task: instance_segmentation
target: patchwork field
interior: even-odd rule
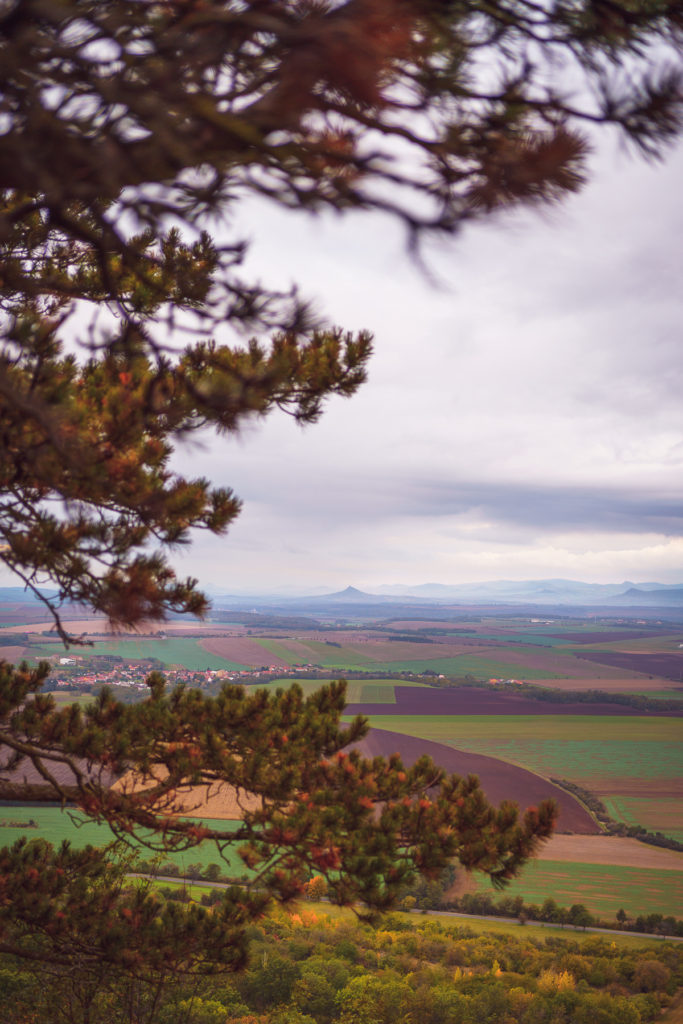
[[[411,716],[440,715],[482,715],[549,716],[549,703],[518,695],[515,687],[491,688],[487,689],[467,686],[442,688],[418,689],[408,685],[395,685],[396,707],[392,713]],[[624,705],[612,703],[608,700],[592,703],[570,702],[552,705],[552,716],[640,716],[638,709]],[[382,714],[383,708],[371,706],[357,707],[349,696],[347,713]]]
[[[458,716],[438,715],[408,716],[372,715],[372,726],[413,735],[476,753],[486,754],[526,767],[547,777],[567,778],[591,789],[596,783],[615,782],[625,776],[645,780],[673,782],[683,776],[683,727],[680,719],[664,717],[600,717],[552,714],[531,717],[511,715],[480,715]]]
[[[404,679],[378,679],[375,673],[433,673],[456,677],[519,679],[564,690],[639,693],[661,698],[683,697],[683,631],[624,622],[538,621],[489,614],[460,619],[450,621],[406,617],[354,626],[303,625],[290,632],[278,625],[176,622],[150,625],[149,633],[163,629],[166,636],[106,635],[106,622],[93,618],[72,619],[66,628],[93,636],[96,645],[77,654],[110,654],[129,660],[156,658],[169,668],[242,670],[316,665],[342,677],[347,670],[364,674],[347,685],[348,712],[370,715],[373,729],[361,747],[367,755],[399,753],[409,762],[427,751],[449,771],[479,774],[484,791],[494,803],[513,798],[525,807],[551,795],[560,802],[560,833],[542,851],[540,860],[515,885],[527,901],[540,902],[549,894],[560,903],[580,902],[609,916],[622,906],[629,914],[671,912],[674,901],[683,909],[681,854],[599,834],[595,820],[577,800],[548,781],[551,777],[570,780],[602,798],[614,820],[641,825],[683,841],[683,719],[667,713],[646,715],[609,702],[550,705],[517,696],[512,686],[504,691],[467,688],[437,688]],[[58,640],[47,635],[53,622],[21,622],[13,615],[0,630],[0,656],[16,661],[26,654],[35,658],[63,653]],[[105,841],[106,832],[90,824],[78,830],[57,808],[32,808],[22,813],[40,820],[40,828],[27,833],[57,840],[66,835],[76,842]],[[2,644],[3,634],[29,633],[30,646]],[[217,816],[237,813],[225,800],[205,810]],[[318,680],[296,680],[308,694],[322,685]],[[290,677],[267,682],[268,689],[293,685]],[[12,841],[11,828],[0,829],[0,843]],[[190,852],[184,860],[197,862],[206,855]],[[73,694],[58,694],[59,702],[75,699]],[[206,863],[217,859],[210,849]]]
[[[679,682],[683,682],[683,654],[654,652],[650,653],[615,651],[595,651],[581,655],[588,660],[611,667],[639,672],[645,674]]]

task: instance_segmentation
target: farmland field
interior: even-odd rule
[[[130,660],[140,660],[150,658],[155,658],[163,662],[165,666],[179,665],[194,671],[201,671],[207,669],[231,669],[238,670],[244,668],[243,664],[231,661],[203,649],[196,638],[177,638],[123,639],[111,641],[95,641],[94,647],[86,649],[89,656],[106,655],[114,655]],[[57,653],[57,645],[40,645],[31,649],[31,653],[36,659]]]
[[[513,897],[521,895],[527,903],[541,904],[547,897],[552,897],[561,907],[581,903],[592,913],[612,920],[621,907],[631,917],[655,913],[667,915],[683,906],[683,872],[633,868],[611,865],[579,864],[533,860],[523,868],[519,878],[513,880],[504,892]],[[492,888],[488,879],[478,881],[478,890],[490,892]]]
[[[489,657],[472,654],[464,654],[448,658],[431,657],[418,660],[410,660],[372,663],[375,669],[383,671],[403,671],[417,674],[430,671],[445,675],[462,676],[470,674],[476,677],[491,678],[509,677],[536,679],[552,677],[553,673],[544,668],[537,668],[510,660],[499,660]],[[511,652],[505,651],[506,657]]]
[[[667,849],[642,842],[632,837],[623,837],[604,834],[592,835],[556,834],[542,845],[537,855],[540,860],[568,861],[575,863],[614,865],[636,868],[670,870],[683,873],[683,852]]]
[[[675,682],[683,682],[683,656],[681,652],[673,653],[651,652],[653,653],[618,651],[600,651],[596,650],[583,655],[587,660],[613,668],[640,672],[652,676],[671,680]]]
[[[598,780],[602,783],[633,776],[649,780],[679,779],[683,773],[683,750],[680,719],[664,717],[603,717],[560,715],[539,715],[532,717],[508,715],[439,716],[431,715],[409,717],[373,715],[372,724],[378,728],[411,734],[466,750],[499,758],[531,769],[545,776],[568,778],[589,788]]]
[[[561,904],[580,902],[611,917],[621,905],[628,913],[671,912],[674,899],[683,908],[677,854],[628,840],[603,848],[596,821],[573,797],[549,783],[549,778],[568,779],[601,797],[613,819],[659,831],[683,841],[683,720],[671,714],[642,714],[627,706],[573,702],[557,706],[519,696],[515,689],[433,688],[426,680],[378,679],[377,673],[433,673],[456,677],[519,679],[564,690],[599,690],[682,698],[683,630],[612,621],[601,624],[569,616],[564,620],[534,623],[526,616],[485,615],[479,618],[425,619],[406,617],[354,626],[313,623],[296,626],[234,622],[153,624],[149,630],[165,629],[166,637],[150,635],[95,636],[95,647],[75,652],[87,662],[90,655],[111,654],[130,661],[154,657],[170,668],[243,670],[272,666],[268,681],[243,677],[242,682],[275,689],[298,683],[307,695],[322,686],[323,680],[276,678],[280,668],[305,664],[323,666],[331,676],[355,670],[363,677],[348,682],[349,711],[371,715],[372,733],[362,742],[368,757],[400,749],[412,758],[426,750],[449,771],[480,774],[484,791],[495,804],[508,797],[526,806],[551,795],[560,801],[559,834],[517,885],[533,886],[524,898],[537,903],[550,894]],[[6,809],[5,818],[49,816],[26,835],[59,840],[65,834],[75,843],[102,842],[105,831],[91,824],[77,830],[57,808]],[[0,654],[18,660],[23,652],[36,658],[64,653],[57,639],[35,633],[53,628],[50,622],[34,625],[18,622],[5,633],[29,633],[29,647],[0,648]],[[68,624],[76,632],[103,633],[107,626],[102,620],[85,619]],[[184,863],[218,860],[212,848],[184,854]],[[3,827],[0,842],[10,842],[17,832]],[[88,697],[58,693],[59,703]],[[671,870],[663,870],[662,855],[673,857]]]
[[[363,704],[396,704],[396,688],[407,688],[404,680],[381,679],[367,678],[367,679],[347,681],[347,701],[348,705]],[[270,690],[280,688],[286,689],[295,684],[299,685],[307,696],[324,685],[325,681],[321,680],[298,679],[292,676],[274,680],[264,684],[259,682],[257,687]],[[409,689],[431,689],[428,684],[410,682]]]
[[[443,715],[457,716],[468,715],[482,715],[549,716],[551,705],[544,701],[535,700],[521,692],[514,686],[492,687],[487,688],[467,686],[434,687],[428,690],[412,688],[409,684],[395,687],[396,703],[395,713],[408,716]],[[638,716],[642,713],[630,706],[611,702],[608,695],[605,700],[586,702],[568,700],[552,706],[552,715],[557,716]],[[362,711],[368,714],[382,714],[384,710],[371,704]],[[350,699],[348,709],[349,714],[358,710]],[[660,714],[657,710],[650,714]],[[669,712],[672,717],[677,713]]]
[[[660,831],[683,843],[683,813],[681,797],[665,799],[651,799],[629,796],[602,797],[608,812],[613,819],[624,822],[628,825],[641,825],[652,831]]]
[[[314,664],[333,668],[342,667],[351,668],[355,666],[363,667],[372,663],[372,658],[368,657],[349,647],[336,643],[313,640],[288,639],[276,640],[260,637],[259,642],[264,648],[290,665],[299,664]]]

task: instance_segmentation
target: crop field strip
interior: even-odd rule
[[[373,663],[373,668],[380,671],[403,671],[417,674],[428,671],[446,675],[461,677],[470,674],[476,677],[489,678],[518,678],[539,679],[552,677],[553,673],[547,669],[540,669],[522,665],[518,662],[497,660],[488,657],[468,654],[447,658],[422,658],[415,660],[380,662]]]
[[[528,862],[517,879],[512,880],[505,890],[505,896],[522,896],[526,902],[540,904],[550,896],[558,905],[567,907],[580,902],[592,913],[612,918],[621,907],[632,917],[654,913],[666,915],[679,913],[683,906],[683,874],[675,871],[633,868],[613,865],[575,864],[567,862],[537,861]],[[478,878],[477,890],[490,893],[493,887],[487,878]]]
[[[683,842],[683,799],[679,798],[649,798],[615,795],[602,797],[608,813],[615,820],[630,825],[640,825],[652,831],[659,831],[679,842]]]
[[[589,643],[581,643],[579,647],[583,650],[627,651],[647,653],[674,653],[679,650],[679,646],[683,641],[683,632],[678,633],[669,632],[661,634],[635,637],[614,639],[610,637],[602,640],[598,637]]]
[[[646,676],[669,680],[679,683],[683,683],[683,652],[679,651],[675,653],[610,651],[592,651],[581,656],[588,661],[601,666],[627,672],[636,671]]]

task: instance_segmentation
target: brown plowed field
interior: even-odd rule
[[[570,702],[558,704],[519,696],[511,693],[464,687],[435,688],[395,686],[396,704],[391,706],[391,714],[411,716],[430,715],[526,715],[644,716],[641,710],[610,702],[590,703]],[[387,704],[347,704],[345,714],[377,715],[387,714]],[[683,714],[683,712],[655,712],[646,712],[648,716]]]
[[[624,669],[675,681],[683,681],[683,654],[654,652],[650,653],[639,653],[610,651],[606,652],[585,653],[581,655],[582,659],[620,669]]]
[[[553,797],[561,808],[557,828],[564,832],[572,832],[590,835],[599,832],[598,827],[590,815],[573,797],[540,776],[492,757],[460,751],[444,745],[389,731],[373,729],[356,746],[365,757],[386,756],[398,752],[407,765],[412,765],[421,755],[428,754],[443,770],[461,775],[476,774],[489,801],[496,805],[505,800],[514,800],[523,808],[536,805],[543,799]]]
[[[234,637],[214,637],[199,640],[199,646],[208,652],[231,661],[250,666],[274,665],[278,667],[286,667],[290,664],[284,659],[277,656],[269,651],[252,638],[244,636]]]

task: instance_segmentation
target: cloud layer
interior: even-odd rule
[[[428,275],[407,255],[399,227],[376,215],[306,220],[255,205],[244,211],[243,229],[252,238],[251,265],[264,281],[285,286],[296,280],[335,324],[375,331],[376,349],[369,383],[349,402],[333,400],[320,424],[303,431],[283,417],[253,426],[242,438],[179,454],[179,466],[233,486],[245,501],[243,517],[219,549],[203,540],[179,565],[226,589],[261,589],[266,586],[454,582],[477,579],[569,576],[602,582],[625,579],[683,579],[683,361],[680,354],[683,149],[662,165],[650,166],[604,150],[594,162],[594,179],[584,193],[551,213],[508,216],[467,228],[449,245],[431,246],[425,254]]]

